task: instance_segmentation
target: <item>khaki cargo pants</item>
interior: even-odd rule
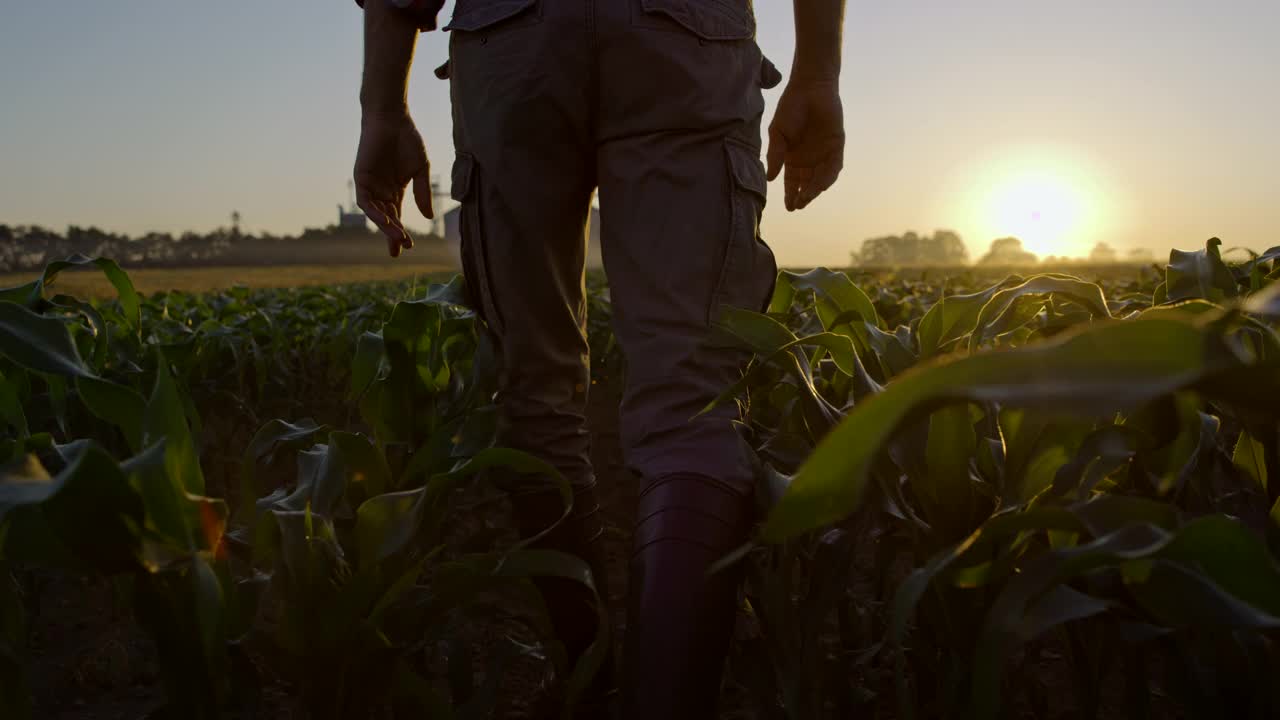
[[[614,311],[614,331],[627,360],[627,386],[619,414],[627,465],[646,479],[682,472],[706,475],[747,494],[753,485],[751,466],[736,428],[738,410],[732,404],[691,422],[694,415],[739,377],[746,358],[741,353],[708,345],[711,320],[721,302],[760,310],[768,301],[776,273],[774,257],[757,232],[767,186],[760,155],[761,91],[781,79],[756,46],[750,0],[460,0],[450,25],[450,76],[457,158],[452,173],[451,196],[461,203],[464,272],[478,308],[497,342],[503,367],[500,386],[501,444],[535,453],[558,467],[576,486],[592,484],[584,416],[589,377],[584,280],[585,227],[594,190],[599,190],[603,258]]]
[[[462,206],[462,252],[468,288],[499,350],[499,444],[533,453],[556,466],[576,488],[575,515],[542,544],[584,556],[602,582],[601,527],[584,416],[590,380],[584,271],[587,220],[593,193],[599,191],[603,258],[612,300],[614,331],[628,363],[619,423],[627,464],[642,480],[628,614],[627,668],[667,667],[670,677],[628,670],[621,701],[629,712],[676,718],[710,714],[733,620],[733,585],[698,593],[707,564],[744,539],[754,480],[750,452],[736,428],[740,410],[732,404],[691,419],[741,375],[747,356],[712,342],[711,321],[722,303],[763,310],[777,274],[774,256],[758,235],[767,184],[759,154],[763,91],[781,78],[756,45],[750,0],[460,0],[452,20],[449,63],[456,152],[451,194]],[[565,580],[538,582],[570,660],[580,656],[596,633],[589,598]],[[516,523],[526,535],[558,517],[559,502],[510,479]],[[603,698],[615,682],[611,662],[596,679]],[[676,565],[643,557],[675,552]],[[696,560],[682,549],[693,547],[704,553]]]

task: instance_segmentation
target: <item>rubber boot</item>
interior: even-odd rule
[[[742,567],[740,563],[712,574],[709,567],[747,539],[753,517],[752,500],[710,478],[697,475],[674,475],[658,479],[643,489],[640,499],[631,561],[627,629],[624,646],[620,717],[624,720],[713,720],[716,716],[724,664],[734,630]]]
[[[598,612],[592,592],[579,582],[558,578],[535,578],[534,583],[540,592],[547,608],[552,627],[565,650],[567,661],[566,671],[570,672],[596,639],[598,620]],[[608,598],[606,557],[600,540],[603,534],[601,511],[593,485],[575,488],[573,513],[554,530],[531,547],[560,551],[581,557],[590,567],[602,602]],[[564,512],[559,492],[512,493],[513,518],[522,537],[530,537],[551,525]],[[606,720],[616,693],[617,676],[612,646],[602,666],[578,704],[573,717],[577,720]],[[540,707],[539,713],[558,718],[568,679],[567,675],[557,678],[557,685]]]

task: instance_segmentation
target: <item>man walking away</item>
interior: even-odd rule
[[[711,343],[711,324],[722,304],[762,310],[769,300],[778,268],[758,229],[768,180],[782,174],[786,209],[800,210],[834,183],[841,169],[845,135],[838,83],[844,0],[794,0],[796,48],[791,74],[769,130],[768,171],[760,162],[763,92],[782,78],[757,47],[752,0],[458,0],[451,22],[449,65],[455,149],[451,194],[461,205],[462,254],[467,286],[501,357],[499,443],[535,454],[557,467],[575,487],[575,513],[543,545],[586,558],[601,585],[606,575],[597,540],[602,530],[584,420],[589,375],[584,274],[586,223],[593,193],[599,190],[603,256],[614,308],[614,330],[627,359],[627,384],[619,414],[627,463],[642,483],[633,546],[620,703],[622,717],[637,720],[714,719],[722,671],[733,629],[740,572],[707,573],[710,564],[747,539],[752,518],[753,476],[750,452],[738,432],[734,405],[690,419],[742,374],[746,355]],[[407,82],[417,31],[434,28],[442,0],[366,0],[362,134],[355,167],[358,204],[386,235],[393,257],[413,245],[399,214],[407,184],[424,216],[432,217],[428,163],[423,143],[406,109]],[[589,596],[582,587],[550,579],[539,584],[571,662],[586,650],[596,630]],[[527,534],[550,524],[559,515],[559,500],[528,478],[508,477],[517,526]],[[609,666],[576,716],[604,718],[603,701],[616,681]]]

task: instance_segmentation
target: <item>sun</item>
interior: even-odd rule
[[[1045,168],[1017,171],[998,181],[989,188],[984,206],[984,213],[996,235],[1018,237],[1025,249],[1042,257],[1053,255],[1082,255],[1089,247],[1087,235],[1092,221],[1093,209],[1085,190],[1064,172]]]
[[[952,216],[963,218],[971,249],[981,254],[996,238],[1015,237],[1022,241],[1024,249],[1041,257],[1084,257],[1113,227],[1113,190],[1102,167],[1085,149],[1047,143],[1023,143],[994,148],[975,148],[969,160],[956,166],[950,183]]]

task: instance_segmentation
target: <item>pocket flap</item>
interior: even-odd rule
[[[760,160],[758,151],[734,142],[726,142],[725,146],[731,175],[736,186],[742,189],[759,195],[762,199],[766,197],[767,189],[767,184],[764,166]]]
[[[452,199],[459,202],[465,201],[471,190],[473,170],[475,162],[471,154],[459,153],[456,157],[452,169],[450,194]]]
[[[509,18],[533,6],[538,0],[459,0],[450,22],[442,30],[476,31],[486,28]]]
[[[728,0],[641,0],[641,6],[644,12],[666,15],[704,40],[743,40],[753,38],[755,34],[755,21],[750,11],[744,7],[740,9],[732,6]]]
[[[763,89],[771,89],[779,85],[782,79],[782,75],[775,65],[766,57],[762,56],[760,84]]]

